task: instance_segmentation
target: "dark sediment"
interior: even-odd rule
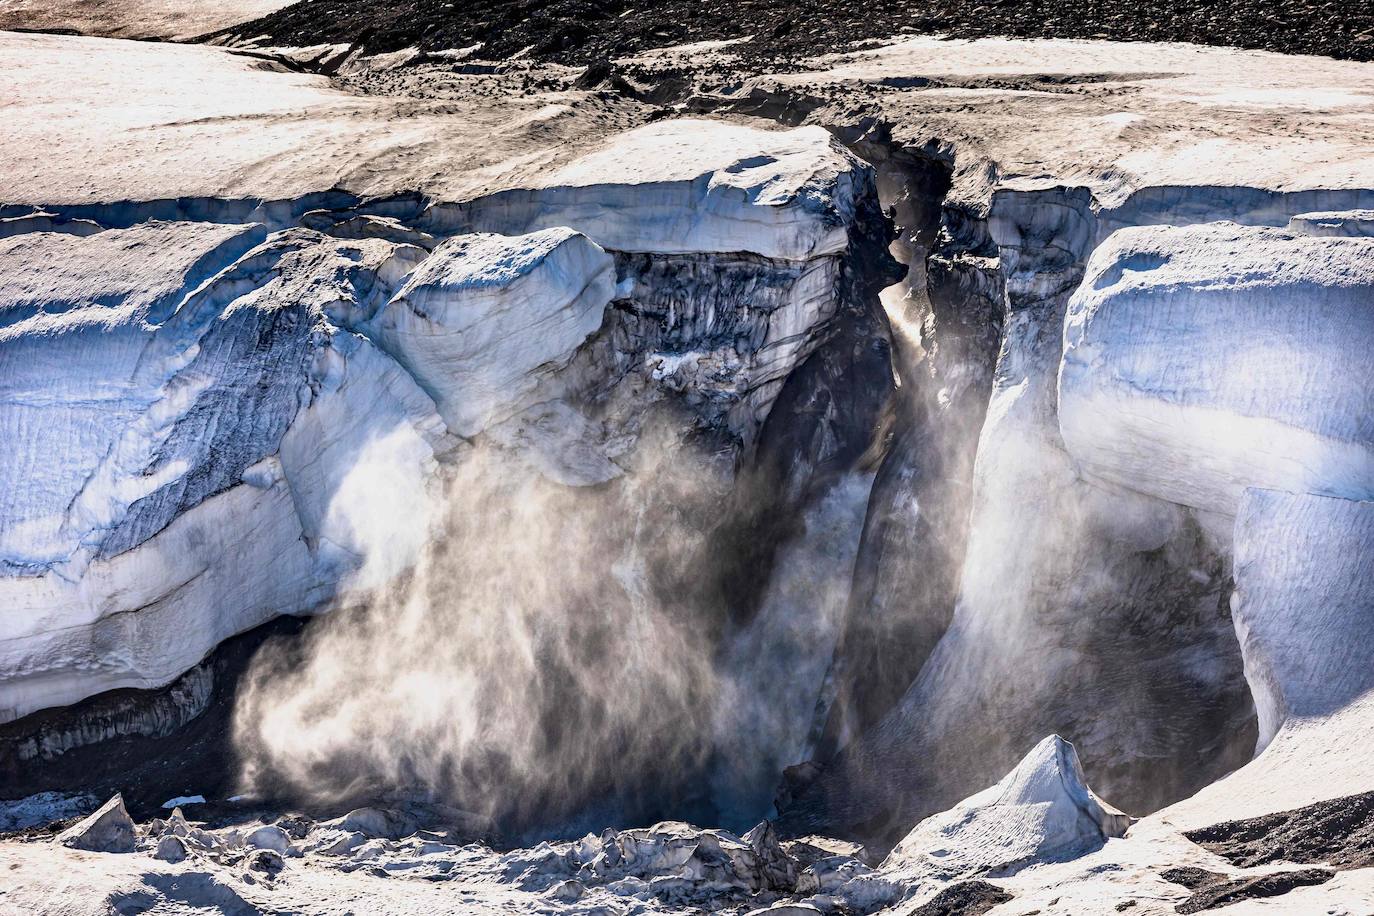
[[[902,34],[944,34],[958,39],[992,36],[1186,42],[1363,60],[1374,60],[1374,5],[1335,0],[1141,0],[1128,4],[1081,0],[979,2],[975,0],[940,0],[927,4],[876,4],[854,0],[464,0],[404,0],[383,4],[367,0],[307,0],[227,31],[241,37],[267,36],[278,45],[350,44],[372,53],[415,47],[430,50],[465,48],[480,44],[479,57],[499,61],[518,56],[581,65],[655,48],[700,41],[753,37],[737,49],[746,59],[774,64],[846,49],[856,42]]]
[[[239,766],[231,738],[231,723],[238,687],[252,655],[271,637],[294,639],[307,622],[301,618],[283,617],[226,641],[198,666],[166,687],[149,690],[125,689],[107,692],[65,708],[41,711],[0,726],[0,798],[18,798],[44,791],[88,793],[102,800],[121,791],[131,814],[140,819],[161,814],[161,803],[174,796],[204,795],[208,800],[233,794]],[[36,742],[53,735],[83,736],[85,740],[59,752],[50,750],[33,757]],[[209,683],[196,689],[193,703],[188,701],[187,679],[193,676]]]
[[[978,879],[954,884],[942,890],[929,901],[912,911],[911,916],[979,916],[1000,905],[1013,899],[1013,895],[990,883]]]
[[[1245,876],[1232,879],[1220,874],[1193,867],[1183,867],[1162,871],[1160,876],[1166,880],[1184,886],[1195,893],[1174,909],[1180,914],[1192,914],[1230,905],[1244,900],[1270,898],[1284,895],[1297,888],[1322,884],[1334,877],[1334,872],[1326,869],[1308,869],[1279,872],[1256,876]]]
[[[1374,867],[1374,792],[1323,801],[1301,808],[1250,819],[1227,822],[1186,833],[1187,838],[1243,869],[1281,861],[1302,864],[1324,864],[1338,870]]]

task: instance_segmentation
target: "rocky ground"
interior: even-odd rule
[[[1136,822],[1099,801],[1084,784],[1073,747],[1052,737],[1041,743],[1002,781],[924,823],[885,857],[852,842],[817,836],[782,838],[768,821],[740,834],[668,821],[641,828],[610,828],[575,839],[517,848],[493,842],[484,819],[440,804],[415,802],[312,816],[242,797],[206,802],[199,796],[169,799],[158,815],[132,819],[118,794],[102,805],[92,796],[45,793],[0,805],[0,867],[11,881],[0,886],[0,913],[315,913],[360,912],[621,914],[718,912],[745,916],[857,916],[884,911],[909,916],[979,916],[983,914],[1196,913],[1227,907],[1227,913],[1364,913],[1374,897],[1368,858],[1368,795],[1180,834],[1165,815]]]
[[[1337,0],[1146,0],[1129,4],[1084,0],[998,0],[936,0],[930,3],[873,3],[856,0],[473,0],[457,4],[426,0],[379,4],[366,0],[307,0],[230,30],[236,36],[267,36],[275,44],[355,43],[373,53],[416,47],[429,50],[481,47],[481,57],[500,60],[517,56],[579,64],[631,55],[654,48],[697,42],[746,39],[740,51],[757,61],[775,64],[845,49],[856,42],[902,34],[941,34],[959,38],[998,36],[1188,42],[1365,60],[1374,59],[1374,9]]]

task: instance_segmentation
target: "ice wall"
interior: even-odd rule
[[[235,221],[262,210],[199,205],[212,222],[161,222],[131,203],[118,209],[119,230],[93,220],[28,219],[0,244],[0,441],[0,468],[15,485],[0,500],[0,720],[116,688],[166,685],[226,638],[278,615],[312,612],[389,581],[414,563],[435,520],[429,497],[471,442],[496,449],[559,484],[598,484],[627,473],[650,412],[667,419],[672,435],[715,443],[727,473],[757,437],[788,377],[833,337],[839,316],[860,314],[888,270],[852,242],[879,222],[870,171],[817,130],[771,132],[709,122],[672,122],[641,130],[546,177],[541,186],[457,205],[436,204],[414,222],[403,205],[311,212],[293,229],[293,207],[279,207],[272,226]],[[872,347],[849,338],[831,362]],[[802,412],[794,427],[807,443],[812,419]],[[786,625],[766,616],[756,630]]]
[[[1263,489],[1247,489],[1240,504],[1235,533],[1236,590],[1232,599],[1232,612],[1243,653],[1246,676],[1255,697],[1260,729],[1258,749],[1265,749],[1287,718],[1320,718],[1338,712],[1366,694],[1374,671],[1374,648],[1367,637],[1374,625],[1374,503]]]
[[[0,357],[5,369],[6,471],[40,486],[15,487],[0,530],[8,550],[0,638],[5,718],[123,686],[154,687],[177,677],[222,640],[282,613],[299,613],[319,604],[356,560],[357,534],[330,518],[330,507],[354,466],[384,448],[392,473],[373,483],[374,497],[404,503],[422,491],[447,436],[428,396],[372,343],[336,325],[332,315],[388,296],[387,281],[412,254],[384,241],[338,242],[305,229],[278,233],[245,252],[240,237],[262,237],[258,228],[156,223],[79,238],[57,235],[18,239],[10,254],[27,260],[35,245],[67,250],[62,271],[83,267],[71,286],[55,281],[25,296],[9,297]],[[153,290],[168,254],[220,262],[210,278],[184,277],[182,294],[147,304],[125,290],[131,277],[149,276]],[[366,404],[366,423],[344,419]],[[17,260],[5,273],[24,275]],[[125,256],[105,261],[112,246]]]
[[[1168,501],[1232,517],[1247,486],[1258,486],[1355,498],[1374,495],[1374,379],[1352,368],[1374,344],[1374,241],[1355,237],[1309,237],[1282,230],[1213,223],[1187,227],[1148,227],[1115,232],[1091,257],[1083,283],[1071,299],[1064,327],[1064,354],[1059,376],[1059,423],[1067,449],[1085,474]]]

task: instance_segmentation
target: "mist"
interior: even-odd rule
[[[253,662],[240,694],[234,728],[245,792],[337,805],[401,796],[442,802],[487,819],[509,834],[565,835],[670,816],[749,824],[767,814],[782,768],[806,759],[816,703],[844,608],[869,480],[855,475],[811,511],[794,548],[784,551],[759,613],[746,620],[730,620],[716,576],[730,541],[720,535],[735,486],[731,455],[653,426],[643,435],[627,474],[599,487],[570,487],[551,482],[513,452],[492,446],[466,447],[447,462],[432,494],[390,493],[388,467],[397,445],[384,439],[374,442],[331,508],[364,548],[346,605],[314,621],[299,642],[268,645]]]

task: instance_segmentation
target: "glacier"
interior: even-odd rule
[[[1195,836],[1241,818],[1299,817],[1314,803],[1359,816],[1367,796],[1368,682],[1374,391],[1362,361],[1374,337],[1374,74],[1366,64],[1164,44],[903,38],[818,57],[792,72],[757,72],[728,47],[667,49],[636,59],[629,90],[582,85],[577,69],[449,55],[132,42],[0,31],[8,130],[0,162],[0,816],[30,828],[85,812],[133,832],[133,853],[96,856],[0,836],[0,863],[23,870],[20,906],[55,893],[69,865],[95,890],[89,906],[176,906],[181,881],[228,907],[326,909],[348,896],[380,909],[437,911],[927,913],[962,904],[995,912],[1171,912],[1194,901],[1178,870],[1248,887],[1285,870],[1229,861]],[[1371,871],[1342,859],[1274,902],[1290,911],[1355,911],[1374,900]],[[166,753],[197,724],[223,731],[195,782],[145,785],[148,759]],[[196,821],[159,803],[197,796]]]
[[[1349,372],[1351,353],[1362,350],[1374,334],[1374,247],[1363,238],[1314,237],[1273,229],[1208,224],[1178,228],[1154,227],[1116,232],[1094,251],[1081,286],[1069,303],[1058,391],[1060,428],[1068,451],[1087,474],[1170,502],[1234,517],[1244,488],[1256,486],[1361,499],[1374,489],[1374,432],[1368,428],[1374,391],[1364,374]]]

